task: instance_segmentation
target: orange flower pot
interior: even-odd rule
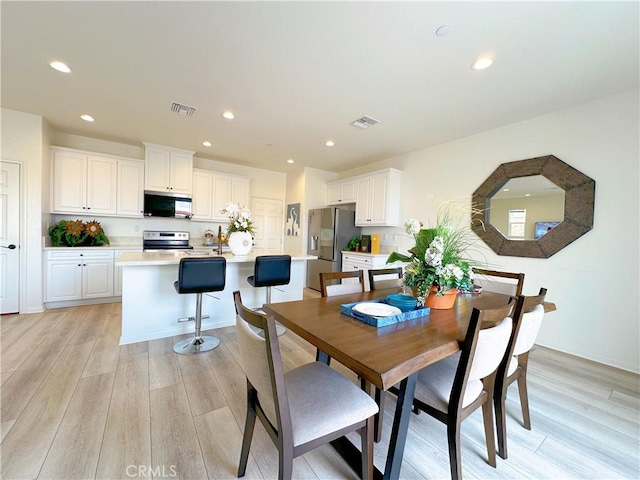
[[[429,295],[425,299],[424,306],[434,309],[452,309],[456,299],[459,292],[459,290],[454,288],[446,291],[444,293],[441,297],[436,294],[438,287],[432,286]]]

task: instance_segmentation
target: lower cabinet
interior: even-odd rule
[[[47,251],[47,273],[46,302],[65,302],[114,296],[114,250],[103,250],[97,251],[93,249],[81,249],[77,248],[60,251]]]
[[[388,254],[373,254],[353,252],[342,252],[342,271],[362,270],[365,287],[365,291],[369,291],[370,289],[368,277],[368,270],[373,269],[384,268],[387,263]]]

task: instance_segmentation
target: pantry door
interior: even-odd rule
[[[255,226],[254,249],[264,251],[269,254],[281,254],[283,246],[283,214],[284,206],[282,200],[253,197],[251,201],[251,209],[252,219]]]
[[[2,161],[0,165],[0,313],[19,313],[19,232],[20,190],[20,168],[19,164]]]

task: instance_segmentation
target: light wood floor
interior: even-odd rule
[[[234,327],[213,331],[222,344],[214,351],[192,357],[175,355],[171,349],[177,337],[119,347],[120,303],[50,310],[43,314],[2,316],[0,323],[1,343],[1,479],[44,478],[73,479],[158,478],[235,478],[239,455],[245,404],[245,380],[239,365]],[[587,478],[592,479],[639,478],[639,376],[539,347],[531,353],[529,378],[532,431],[522,429],[516,390],[510,391],[508,402],[509,460],[498,459],[496,470],[487,464],[481,417],[479,410],[463,423],[462,458],[464,478]],[[401,478],[449,478],[445,427],[424,413],[411,419]],[[301,479],[356,478],[331,447],[325,446],[294,460],[294,476]],[[250,479],[277,479],[277,452],[258,421],[246,476]],[[290,332],[279,338],[286,369],[314,360],[314,349]],[[390,411],[385,417],[385,438],[376,447],[376,465],[383,468],[391,419]]]

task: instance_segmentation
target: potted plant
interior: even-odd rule
[[[53,247],[96,246],[109,245],[109,240],[99,222],[93,220],[89,222],[85,223],[80,220],[73,221],[69,220],[63,220],[51,226],[48,230]]]
[[[467,251],[476,240],[468,227],[462,227],[458,217],[452,213],[454,205],[450,202],[436,203],[436,225],[431,228],[422,228],[423,224],[416,219],[410,219],[405,222],[405,231],[414,237],[415,245],[408,250],[409,256],[394,251],[388,258],[387,263],[398,261],[408,262],[403,279],[404,285],[412,289],[419,302],[432,308],[452,308],[458,291],[472,292],[474,288],[473,281],[474,275],[472,266],[477,266],[477,263],[467,257]],[[445,295],[448,300],[443,303]]]
[[[350,240],[346,247],[345,251],[356,251],[359,249],[360,245],[360,238],[357,236],[353,236]]]
[[[247,255],[250,251],[253,245],[253,240],[254,228],[252,223],[250,210],[231,202],[225,208],[221,210],[221,213],[227,215],[229,219],[229,224],[227,233],[227,242],[231,251],[235,255]]]

